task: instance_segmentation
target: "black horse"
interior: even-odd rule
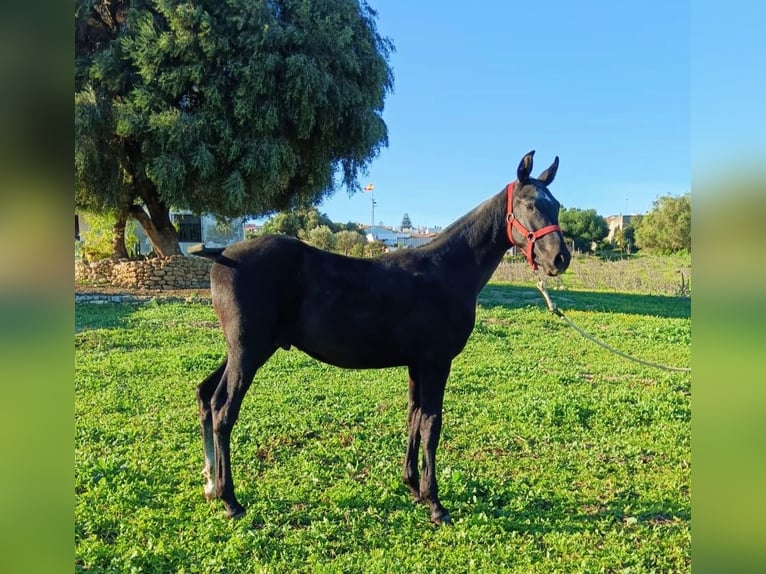
[[[522,158],[517,171],[517,180],[449,226],[434,241],[416,249],[395,251],[370,259],[356,259],[325,252],[287,236],[266,236],[233,244],[218,255],[211,271],[212,302],[227,342],[227,356],[222,364],[198,386],[197,393],[205,456],[206,498],[221,498],[229,517],[241,516],[245,509],[236,499],[230,464],[230,435],[244,397],[257,371],[277,349],[295,347],[321,361],[344,368],[364,369],[408,366],[408,437],[402,478],[416,500],[429,504],[431,520],[439,524],[451,519],[439,500],[435,472],[435,455],[440,436],[444,390],[453,359],[461,352],[474,327],[477,296],[513,243],[523,250],[531,266],[553,276],[565,272],[571,259],[558,224],[559,204],[547,189],[556,174],[558,159],[536,179],[531,177],[533,151]],[[423,441],[422,474],[418,470],[418,449]]]

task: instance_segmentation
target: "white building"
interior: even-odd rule
[[[365,226],[363,229],[368,242],[371,243],[377,241],[381,242],[388,247],[396,247],[400,237],[404,238],[408,236],[406,233],[398,232],[386,227],[380,226]]]
[[[406,231],[393,229],[381,226],[366,226],[363,229],[368,242],[379,241],[388,247],[393,249],[418,247],[431,241],[439,234],[433,233],[416,233],[411,230]]]

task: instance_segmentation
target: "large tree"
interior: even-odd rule
[[[219,216],[258,215],[318,201],[340,188],[358,190],[357,177],[387,142],[387,128],[381,116],[386,95],[392,90],[393,79],[388,60],[393,44],[377,33],[375,12],[362,0],[75,0],[76,71],[75,124],[76,205],[82,209],[115,212],[119,224],[131,216],[139,220],[159,255],[179,253],[177,235],[168,215],[171,207],[214,213]]]
[[[661,253],[686,252],[691,252],[691,195],[687,194],[680,196],[662,196],[654,202],[652,210],[644,216],[635,233],[635,241],[640,248]]]
[[[559,218],[559,222],[563,235],[573,240],[575,247],[582,251],[589,251],[593,242],[597,242],[605,238],[608,234],[608,226],[604,217],[598,215],[595,209],[564,208],[560,211]]]

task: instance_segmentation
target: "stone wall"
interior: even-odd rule
[[[88,292],[75,293],[75,304],[96,304],[119,303],[142,304],[152,302],[159,304],[170,303],[194,303],[206,305],[211,305],[211,300],[210,296],[202,295],[194,292],[190,295],[186,296],[151,294],[142,295],[122,293],[123,294],[112,294]]]
[[[75,261],[75,282],[96,285],[109,285],[115,287],[158,290],[185,289],[205,289],[210,287],[210,274],[211,260],[195,257],[174,256],[166,258],[157,258],[139,261],[121,260],[104,260],[92,262]]]

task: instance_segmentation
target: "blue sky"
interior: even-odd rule
[[[393,40],[396,50],[391,59],[396,87],[387,100],[384,115],[389,131],[389,145],[372,163],[361,184],[375,183],[375,223],[398,226],[405,211],[414,225],[445,226],[513,180],[519,160],[528,150],[536,149],[535,173],[541,172],[558,154],[561,164],[551,190],[565,207],[594,208],[601,215],[646,212],[660,195],[679,195],[690,191],[691,169],[690,132],[690,5],[686,2],[581,0],[485,1],[471,5],[430,1],[415,2],[370,0],[378,15],[379,32]],[[318,207],[335,221],[371,222],[370,194],[359,192],[350,196],[342,189]]]

